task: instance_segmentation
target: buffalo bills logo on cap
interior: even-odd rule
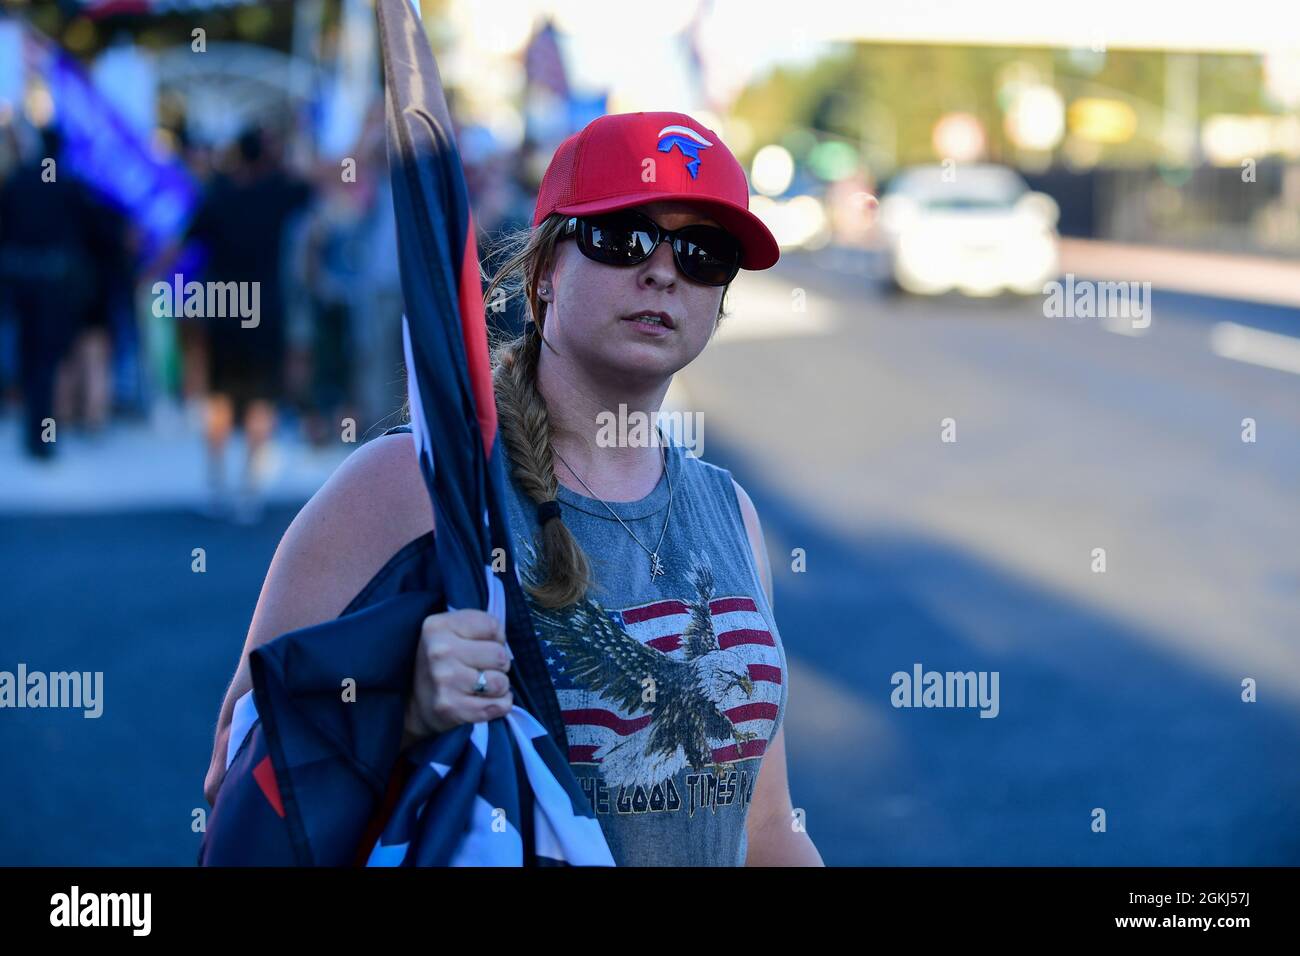
[[[671,125],[663,128],[658,135],[658,151],[669,153],[675,145],[687,160],[686,166],[692,178],[696,178],[700,162],[700,151],[713,145],[698,133],[688,127],[680,125]]]

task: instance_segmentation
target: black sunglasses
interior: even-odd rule
[[[718,227],[700,224],[691,224],[675,230],[664,229],[648,216],[630,209],[593,217],[570,217],[566,223],[560,238],[576,235],[578,247],[586,257],[599,263],[616,266],[632,266],[648,259],[661,242],[669,242],[677,267],[683,275],[695,282],[710,286],[724,286],[733,280],[740,267],[741,246],[731,233]]]

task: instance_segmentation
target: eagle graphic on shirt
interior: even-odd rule
[[[687,597],[610,611],[590,596],[560,609],[546,609],[527,596],[533,622],[541,639],[568,730],[571,762],[595,762],[609,785],[650,788],[683,769],[721,771],[723,764],[762,755],[774,717],[779,697],[780,671],[773,640],[750,596],[717,598],[713,574],[706,556],[691,553]],[[536,562],[535,550],[526,541],[522,549],[532,569]],[[756,693],[759,682],[766,683],[765,693]]]

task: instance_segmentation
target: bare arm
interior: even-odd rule
[[[822,858],[805,830],[796,830],[793,824],[793,809],[788,783],[784,730],[782,725],[764,754],[746,821],[747,847],[746,866],[825,866]],[[754,557],[770,607],[774,607],[772,574],[760,523],[753,502],[737,482],[735,487]]]
[[[768,555],[759,519],[752,501],[745,490],[733,478],[733,484],[737,495],[754,559],[770,607],[774,610],[773,579]]]
[[[390,557],[404,545],[433,528],[432,508],[421,478],[411,435],[401,433],[378,438],[356,449],[302,509],[286,531],[269,566],[236,671],[221,707],[204,794],[211,805],[225,773],[225,757],[234,703],[252,687],[247,658],[252,649],[284,633],[335,619]]]

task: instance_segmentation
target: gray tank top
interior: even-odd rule
[[[747,849],[745,821],[763,757],[784,716],[787,697],[786,655],[756,568],[730,473],[672,444],[665,449],[673,487],[672,515],[659,550],[665,573],[652,579],[650,558],[600,501],[559,486],[562,518],[588,555],[596,584],[583,601],[558,610],[545,609],[526,597],[565,722],[569,761],[596,814],[618,866],[684,866],[743,865]],[[654,549],[665,523],[669,486],[666,476],[640,501],[608,503],[647,548]],[[518,563],[525,578],[536,561],[537,506],[518,488],[507,453],[508,507]]]

